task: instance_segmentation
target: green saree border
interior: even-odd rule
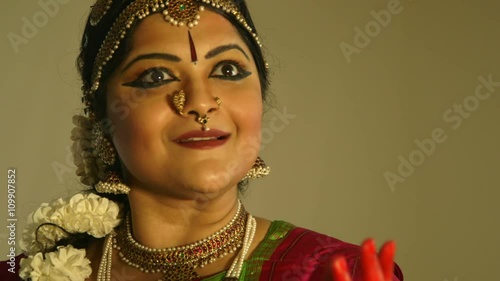
[[[277,248],[294,228],[297,228],[293,224],[283,221],[273,221],[270,226],[266,235],[262,242],[258,245],[253,254],[248,260],[244,262],[241,275],[239,280],[254,281],[259,281],[263,264],[266,261],[268,261]],[[222,281],[227,271],[225,271],[212,276],[202,279],[202,281]]]

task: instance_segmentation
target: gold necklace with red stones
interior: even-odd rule
[[[113,248],[117,249],[122,260],[129,265],[136,268],[145,273],[161,273],[165,274],[162,280],[168,281],[191,280],[201,277],[195,271],[196,268],[201,268],[229,254],[233,253],[242,246],[245,233],[245,223],[247,216],[247,212],[239,201],[238,209],[235,215],[232,219],[225,227],[206,238],[183,246],[159,249],[150,248],[140,244],[132,237],[131,230],[130,216],[127,216],[125,223],[117,229],[116,236],[112,237]]]

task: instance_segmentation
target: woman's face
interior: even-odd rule
[[[261,91],[258,74],[251,52],[231,23],[222,16],[208,10],[201,13],[200,24],[190,30],[198,61],[193,63],[187,27],[175,27],[165,21],[160,14],[151,15],[140,22],[135,28],[131,38],[130,49],[122,62],[107,83],[107,116],[112,124],[112,139],[125,169],[126,182],[134,189],[174,196],[189,198],[198,193],[215,194],[234,188],[252,166],[259,150],[262,109]],[[192,112],[186,116],[179,115],[173,104],[173,96],[182,90],[186,93],[185,113]],[[209,116],[208,126],[212,135],[203,135],[202,125],[196,122],[196,114]],[[219,109],[214,97],[219,97],[222,103]]]

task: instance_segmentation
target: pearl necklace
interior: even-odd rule
[[[257,227],[255,218],[244,211],[247,223],[246,224],[242,248],[232,264],[226,275],[225,280],[238,280],[241,274],[244,260],[248,254],[249,249],[253,241]],[[97,281],[111,281],[112,255],[114,249],[120,250],[120,247],[116,245],[116,239],[117,233],[113,231],[105,237],[103,253],[99,267],[97,277]],[[190,269],[190,274],[185,275],[185,272],[181,272],[182,278],[181,280],[191,280],[199,277],[194,271],[192,267]],[[229,224],[219,231],[216,234],[221,233],[232,225],[240,213],[240,209],[243,209],[240,201],[238,211]],[[179,280],[179,276],[173,271],[171,275],[165,275],[165,277],[158,281],[165,280]],[[167,249],[150,249],[154,252],[159,252],[162,250],[169,250]],[[159,269],[154,271],[143,271],[146,272],[161,272]],[[201,240],[205,242],[208,238]],[[214,237],[214,234],[208,237]],[[183,247],[175,247],[176,249]],[[193,245],[194,243],[186,246]]]
[[[252,215],[248,214],[247,221],[246,229],[244,238],[244,242],[243,246],[238,255],[233,262],[225,277],[225,280],[239,280],[243,267],[243,263],[245,259],[248,254],[249,249],[253,241],[255,234],[257,225],[256,220]]]

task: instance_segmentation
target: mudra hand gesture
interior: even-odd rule
[[[382,247],[378,254],[376,252],[376,247],[373,239],[368,239],[361,245],[361,257],[360,261],[361,279],[358,281],[393,281],[394,265],[393,259],[395,252],[395,243],[392,241],[386,242]],[[335,258],[332,263],[332,280],[337,281],[353,281],[348,269],[345,257],[341,256]]]

